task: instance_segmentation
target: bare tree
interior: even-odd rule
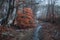
[[[7,7],[2,9],[6,11],[6,15],[4,17],[1,22],[1,25],[7,25],[8,23],[9,16],[13,13],[14,9],[14,4],[15,0],[5,0],[2,5],[3,5],[3,7]],[[4,16],[4,11],[2,11],[3,13]],[[8,7],[7,5],[8,3]],[[4,5],[5,5],[6,6],[4,6]]]
[[[47,17],[45,18],[49,18],[46,20],[48,20],[53,23],[54,23],[55,18],[54,15],[55,17],[54,9],[56,1],[57,0],[48,0],[48,4],[47,13]]]

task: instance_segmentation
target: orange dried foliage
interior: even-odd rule
[[[32,28],[36,26],[35,23],[34,19],[35,21],[32,10],[31,8],[24,8],[24,10],[23,8],[24,12],[22,12],[19,10],[17,11],[17,15],[18,15],[15,21],[16,23],[17,21],[17,24],[15,24],[21,28]]]
[[[1,26],[0,27],[0,32],[4,32],[8,30],[4,27],[2,26]]]

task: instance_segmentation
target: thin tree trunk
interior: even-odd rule
[[[9,7],[6,18],[5,19],[3,23],[2,24],[2,25],[6,25],[8,23],[8,19],[11,12],[12,14],[13,10],[13,7],[14,9],[13,5],[11,5],[12,0],[9,0]],[[14,3],[13,2],[13,4],[14,4]]]

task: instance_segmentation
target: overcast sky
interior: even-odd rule
[[[42,14],[41,15],[42,12],[39,8],[39,12],[38,10],[36,14],[37,18],[40,18]],[[39,4],[42,5],[48,4],[48,0],[43,0],[41,1],[44,1]],[[60,0],[58,0],[56,4],[57,5],[59,5],[60,7]],[[36,0],[36,2],[39,2],[40,0]],[[45,13],[44,12],[44,14],[45,14]]]
[[[48,0],[41,0],[42,1],[42,5],[48,4]],[[60,7],[60,0],[57,0],[56,6],[57,5],[59,5]],[[39,2],[40,0],[36,0],[36,2]]]

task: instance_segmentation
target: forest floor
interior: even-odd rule
[[[2,32],[2,34],[0,36],[0,40],[33,40],[33,28],[29,28],[31,29],[21,29],[19,30],[11,29],[7,31]],[[0,33],[1,33],[1,32],[0,31]]]
[[[40,21],[40,25],[42,26],[41,32],[40,30],[39,35],[42,35],[38,38],[42,39],[43,40],[60,40],[60,25],[58,24],[46,22]],[[41,37],[42,38],[40,38],[40,37]]]
[[[59,34],[60,36],[60,30],[59,32],[60,28],[58,28],[59,26],[58,25],[46,22],[40,21],[40,24],[42,27],[41,33],[39,30],[39,38],[43,40],[59,40],[60,38]],[[7,40],[33,40],[33,36],[34,32],[35,29],[33,28],[29,28],[31,29],[25,29],[15,30],[13,29],[11,30],[9,35],[14,35],[9,37],[11,37],[13,38],[6,39]],[[5,40],[5,39],[4,38],[4,37],[1,39],[0,37],[0,40],[1,40]],[[3,35],[5,36],[5,34]],[[40,37],[40,35],[41,35],[41,36]],[[7,38],[8,36],[6,37]]]

